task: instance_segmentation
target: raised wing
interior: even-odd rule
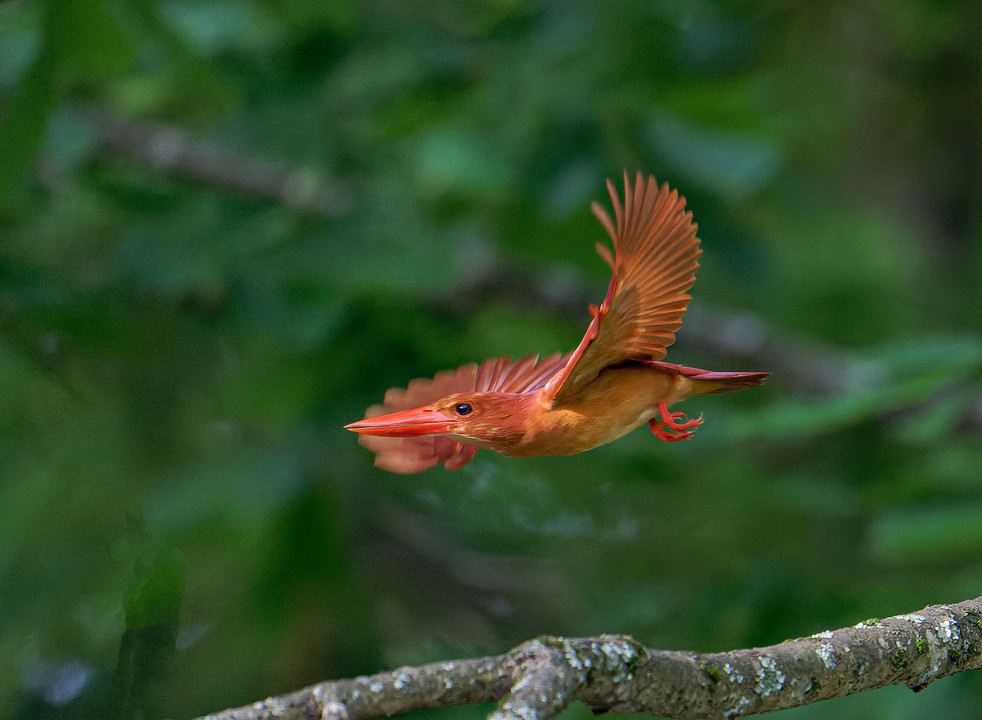
[[[433,379],[416,379],[410,382],[407,388],[392,388],[386,392],[383,403],[368,408],[364,417],[369,418],[388,413],[425,406],[451,394],[465,392],[489,392],[524,393],[539,391],[552,376],[564,366],[569,356],[557,353],[540,361],[537,355],[530,355],[513,362],[508,358],[488,359],[479,364],[470,363],[453,370],[439,372]],[[473,458],[477,448],[444,436],[427,436],[411,438],[384,437],[362,434],[358,437],[361,445],[376,454],[375,466],[397,473],[417,473],[442,463],[450,470],[459,469]]]
[[[563,368],[550,379],[544,389],[544,397],[558,404],[574,395],[607,367],[630,361],[660,360],[666,356],[666,348],[675,341],[675,333],[681,326],[690,296],[686,293],[693,283],[701,252],[691,212],[685,210],[685,199],[665,184],[658,186],[652,175],[645,180],[638,171],[633,188],[625,170],[624,177],[625,200],[622,208],[615,185],[608,179],[607,186],[614,210],[617,225],[597,202],[591,208],[615,243],[613,257],[606,246],[598,243],[597,250],[611,267],[613,272],[606,296],[601,305],[590,307],[593,318],[584,337]]]

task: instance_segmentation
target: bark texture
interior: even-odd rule
[[[649,649],[628,636],[608,635],[581,639],[539,638],[500,656],[442,662],[355,678],[320,683],[296,692],[207,716],[208,720],[305,720],[309,719],[356,720],[391,716],[415,710],[485,702],[500,703],[489,720],[550,720],[574,700],[582,701],[595,712],[641,713],[679,718],[727,718],[763,713],[903,683],[917,692],[936,680],[965,670],[982,669],[982,597],[956,604],[930,606],[919,611],[880,620],[872,619],[835,631],[828,630],[772,646],[718,653],[695,653]]]

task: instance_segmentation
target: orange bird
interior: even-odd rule
[[[613,441],[647,422],[656,438],[665,441],[689,440],[703,421],[667,409],[690,396],[743,390],[762,384],[769,372],[714,372],[661,361],[682,323],[701,252],[691,212],[686,210],[684,197],[638,172],[633,187],[625,171],[623,206],[612,181],[606,181],[616,221],[595,201],[591,209],[613,239],[614,252],[597,242],[597,251],[614,271],[602,305],[590,305],[592,320],[582,340],[572,353],[552,355],[541,360],[534,354],[513,362],[508,358],[491,359],[438,373],[433,379],[413,379],[406,388],[390,388],[382,404],[369,407],[365,419],[344,427],[361,435],[361,443],[376,454],[375,465],[396,473],[418,473],[441,463],[451,471],[465,466],[480,448],[518,457],[576,454]]]

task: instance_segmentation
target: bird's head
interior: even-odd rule
[[[477,446],[494,449],[520,441],[525,433],[525,421],[536,399],[529,395],[495,392],[465,392],[451,394],[425,406],[378,415],[346,425],[346,429],[362,434],[386,437],[410,438],[434,435],[447,435]],[[370,413],[384,410],[383,405],[368,409]]]

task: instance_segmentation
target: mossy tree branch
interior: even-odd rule
[[[982,597],[956,604],[930,606],[920,611],[880,620],[873,619],[835,631],[826,631],[767,647],[716,653],[695,653],[649,649],[628,636],[610,635],[582,639],[544,638],[530,641],[501,656],[441,662],[355,678],[320,683],[296,692],[208,716],[208,720],[288,720],[314,718],[337,720],[364,720],[424,709],[485,702],[500,702],[489,720],[549,720],[576,699],[595,712],[641,713],[681,718],[726,718],[767,712],[904,683],[917,692],[935,680],[969,669],[982,669]]]

